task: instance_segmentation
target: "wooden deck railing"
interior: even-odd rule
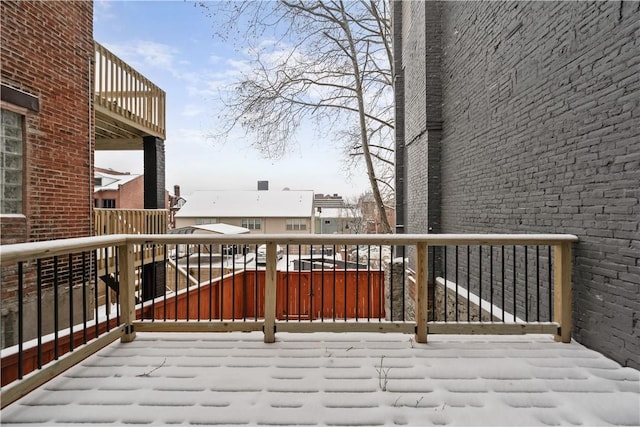
[[[99,43],[95,41],[95,107],[116,120],[121,120],[133,127],[166,140],[166,113],[165,109],[166,97],[165,92]]]
[[[277,332],[398,332],[415,334],[415,341],[425,343],[431,333],[478,334],[546,333],[554,335],[558,341],[570,342],[572,329],[571,288],[571,245],[579,239],[572,235],[240,235],[231,236],[218,235],[116,235],[0,246],[4,290],[15,291],[20,341],[12,348],[2,350],[3,381],[10,376],[7,370],[14,369],[19,379],[3,386],[1,398],[3,407],[115,340],[133,341],[137,332],[264,331],[264,342],[274,342]],[[340,247],[347,253],[347,247],[391,248],[391,264],[395,266],[394,248],[402,247],[412,260],[405,269],[415,271],[414,279],[394,283],[393,266],[389,276],[362,264],[318,262],[311,272],[298,271],[293,284],[283,270],[281,257],[289,274],[289,260],[276,250],[279,245],[286,248],[304,245]],[[266,243],[266,266],[247,269],[246,253],[233,256],[232,272],[243,271],[249,275],[210,279],[204,269],[212,270],[213,257],[205,258],[202,251],[184,259],[186,266],[172,269],[190,272],[183,289],[176,283],[173,291],[157,296],[155,285],[138,304],[137,298],[140,282],[168,272],[177,262],[169,254],[177,254],[177,244],[201,249],[231,245],[254,247]],[[456,307],[460,296],[466,295],[468,304],[474,291],[480,307],[500,305],[503,317],[471,322],[445,316],[441,322],[428,314],[437,282],[444,283],[444,308],[448,292],[453,289]],[[113,270],[118,282],[117,293],[107,304],[115,307],[114,311],[102,310],[92,298],[98,279],[96,266],[100,253],[115,254]],[[398,319],[383,309],[366,307],[370,300],[380,305],[380,298],[393,298],[395,286],[401,288],[403,297],[410,281],[416,288],[407,293],[414,296],[416,314]],[[145,278],[137,274],[136,253],[145,253],[151,247],[151,263],[160,267]],[[538,306],[535,316],[527,311],[523,320],[515,314],[506,317],[504,312],[523,303],[526,310],[541,301],[549,306],[542,316]],[[36,338],[23,336],[23,331],[48,322],[56,326],[50,334],[39,328]],[[38,294],[37,315],[26,308],[27,294]],[[337,277],[343,278],[340,286],[353,286],[354,298],[336,288]],[[467,263],[459,262],[459,246],[468,247]],[[493,299],[498,289],[497,277],[502,279],[502,303]],[[47,295],[54,295],[50,314],[42,307]],[[458,286],[465,285],[462,275],[479,279],[468,280],[469,290],[458,292]],[[82,305],[80,320],[74,313],[74,303]],[[306,317],[295,316],[306,306],[311,306]],[[548,281],[541,287],[537,276],[548,275]],[[512,299],[505,300],[507,287],[513,292]],[[223,299],[232,302],[231,315]],[[60,320],[62,313],[68,313],[67,322]],[[492,255],[488,265],[483,261],[488,254]],[[537,256],[537,261],[528,261],[532,253]],[[455,255],[455,274],[450,270]],[[254,312],[243,310],[252,303]],[[460,280],[449,287],[453,277]],[[430,272],[438,268],[437,278]],[[29,373],[29,366],[37,371]]]
[[[168,217],[169,211],[165,209],[100,209],[96,208],[94,211],[94,234],[97,236],[119,234],[165,234],[168,229]]]

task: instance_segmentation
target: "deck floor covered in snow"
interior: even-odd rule
[[[261,333],[191,334],[139,333],[135,341],[125,344],[115,342],[3,410],[1,416],[2,425],[110,425],[133,424],[160,425],[322,425],[331,426],[402,425],[640,425],[640,374],[574,342],[568,344],[556,343],[551,336],[429,336],[429,344],[416,344],[410,335],[345,333],[277,334],[277,343],[265,344]]]

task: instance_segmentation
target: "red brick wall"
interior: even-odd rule
[[[144,176],[141,175],[137,178],[120,186],[119,193],[119,199],[117,202],[116,207],[122,209],[144,209]]]
[[[19,2],[1,1],[1,70],[2,84],[21,90],[39,98],[40,112],[28,112],[26,118],[24,187],[24,218],[0,217],[2,244],[24,241],[36,241],[90,235],[90,220],[92,200],[93,178],[89,173],[93,155],[89,142],[94,130],[90,130],[89,83],[92,79],[89,61],[94,58],[93,37],[93,5],[91,1],[23,1]]]

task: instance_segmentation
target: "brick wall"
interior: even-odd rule
[[[25,193],[24,218],[0,218],[2,226],[2,243],[45,240],[68,237],[86,236],[90,234],[90,212],[92,179],[89,173],[92,153],[89,148],[89,140],[93,132],[89,132],[89,59],[93,58],[93,7],[91,1],[63,2],[44,2],[35,1],[3,2],[1,8],[1,40],[2,84],[21,90],[37,97],[39,101],[39,112],[28,112],[26,118],[25,171],[24,177]]]
[[[37,97],[39,109],[35,110],[23,109],[25,119],[24,134],[23,215],[0,215],[0,243],[4,244],[85,236],[90,235],[93,177],[90,171],[93,154],[89,144],[94,132],[90,127],[90,86],[92,79],[89,62],[94,57],[93,36],[93,3],[89,1],[2,1],[0,7],[1,31],[1,84]],[[17,336],[16,303],[17,278],[14,266],[2,266],[2,320],[0,324],[0,343],[3,347],[14,344]],[[35,266],[30,262],[25,268],[25,292],[24,319],[34,319],[36,311],[33,295]],[[45,281],[43,295],[45,307],[50,303],[50,281]],[[34,322],[29,322],[25,327],[25,339],[29,339]],[[43,333],[49,333],[53,324],[45,319]],[[14,109],[15,106],[3,104],[3,108]],[[60,293],[69,292],[61,286]]]
[[[429,30],[412,32],[403,45],[406,94],[424,90],[422,86],[411,87],[413,75],[428,63],[411,37],[441,37],[442,137],[440,145],[440,175],[442,232],[462,232],[575,233],[581,240],[574,248],[574,338],[625,365],[640,368],[640,101],[640,4],[633,2],[445,2],[441,4],[441,34],[430,35]],[[408,217],[414,232],[426,232],[425,187],[428,139],[407,155]],[[406,98],[406,141],[424,129],[425,101],[418,96]],[[418,16],[407,18],[407,13],[425,13],[410,1],[404,5],[403,23],[425,19]]]

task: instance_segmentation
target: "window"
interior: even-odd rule
[[[116,207],[116,203],[115,199],[103,199],[102,202],[102,208],[110,208],[115,209]]]
[[[307,229],[306,219],[302,218],[291,218],[286,220],[286,228],[288,231],[292,231],[305,230]]]
[[[212,224],[216,224],[217,223],[217,219],[215,218],[196,218],[195,220],[195,224],[198,225]]]
[[[243,218],[241,224],[242,227],[247,228],[250,230],[260,230],[261,228],[261,219],[259,218]]]
[[[0,149],[0,214],[21,214],[23,211],[23,202],[22,198],[23,190],[22,186],[23,166],[23,115],[9,110],[1,109]]]

